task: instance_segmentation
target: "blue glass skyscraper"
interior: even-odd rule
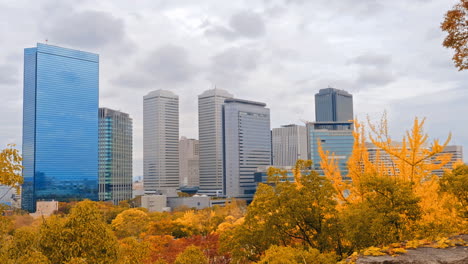
[[[333,88],[326,88],[324,89],[320,89],[319,93],[315,94],[315,108],[316,122],[346,122],[354,118],[353,113],[353,99],[352,95],[345,91]]]
[[[307,124],[307,129],[309,145],[309,157],[313,162],[313,168],[321,172],[319,149],[319,145],[326,154],[328,151],[327,159],[332,159],[336,161],[341,172],[341,175],[346,178],[348,173],[347,162],[352,152],[354,143],[353,130],[353,96],[346,91],[333,88],[319,89],[319,93],[315,94],[315,100],[316,122]]]
[[[353,122],[316,122],[312,123],[308,123],[307,128],[309,140],[310,158],[312,160],[314,169],[321,172],[321,168],[320,164],[321,158],[319,152],[319,144],[324,152],[328,153],[327,158],[335,160],[341,172],[341,175],[346,178],[348,173],[347,162],[352,152],[354,143],[353,128]]]
[[[24,53],[24,87],[23,110],[23,170],[24,182],[22,190],[22,208],[29,211],[35,211],[36,200],[52,200],[65,201],[87,199],[98,200],[98,104],[99,82],[99,55],[91,53],[38,43],[35,48],[25,48]]]

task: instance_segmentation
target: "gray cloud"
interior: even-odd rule
[[[233,40],[239,37],[236,33],[236,32],[226,27],[217,25],[217,26],[212,25],[205,31],[205,35],[210,36],[218,36],[223,38],[227,40]]]
[[[248,11],[243,11],[233,15],[230,20],[230,25],[232,29],[240,35],[244,37],[251,38],[255,38],[261,36],[265,34],[265,25],[262,18],[259,14]]]
[[[84,11],[80,12],[72,11],[63,13],[58,11],[60,15],[48,20],[42,25],[41,29],[45,35],[49,38],[52,43],[60,43],[85,48],[93,48],[105,46],[118,43],[123,41],[125,37],[124,26],[124,21],[108,13],[99,11]]]
[[[178,84],[186,82],[192,79],[199,70],[197,66],[190,61],[188,53],[183,47],[169,44],[160,47],[149,54],[144,59],[137,63],[136,68],[132,69],[129,73],[126,73],[113,80],[111,82],[122,86],[137,87],[147,87],[156,84]]]
[[[229,27],[222,26],[218,25],[212,25],[206,29],[205,34],[209,36],[219,36],[228,40],[232,40],[240,37],[251,38],[256,38],[260,37],[264,35],[266,31],[265,26],[263,19],[260,14],[249,11],[241,11],[231,16],[229,23]]]
[[[4,84],[7,85],[11,85],[18,84],[18,73],[16,68],[8,65],[0,65],[0,85]]]
[[[376,0],[361,0],[357,1],[347,0],[327,0],[317,1],[295,0],[284,0],[285,5],[315,5],[321,7],[327,7],[327,9],[333,12],[338,13],[342,16],[351,15],[361,19],[371,16],[375,16],[375,15],[383,10],[384,5],[380,1]]]
[[[414,117],[422,118],[426,117],[425,129],[431,138],[445,139],[450,131],[453,136],[450,144],[465,145],[465,152],[468,141],[468,136],[465,122],[454,122],[454,119],[459,118],[460,114],[466,112],[466,103],[468,99],[468,94],[465,87],[439,92],[433,93],[428,93],[421,96],[395,100],[390,108],[393,115],[391,118],[398,121],[394,123],[394,133],[401,132],[409,128]]]
[[[1,84],[0,123],[4,124],[0,138],[0,145],[12,142],[21,144],[22,48],[33,46],[36,41],[49,38],[49,43],[97,52],[101,55],[100,70],[100,101],[101,105],[129,112],[134,119],[134,175],[142,175],[142,97],[148,90],[160,88],[170,89],[180,95],[181,135],[197,138],[196,96],[214,84],[229,90],[238,97],[266,102],[272,111],[272,127],[297,121],[301,118],[310,120],[314,119],[313,94],[328,85],[350,91],[355,95],[355,112],[364,115],[389,109],[389,117],[395,117],[392,127],[402,123],[401,117],[415,115],[427,116],[429,121],[445,122],[436,127],[445,135],[444,131],[454,130],[454,139],[468,148],[468,130],[457,113],[467,112],[466,98],[455,103],[447,101],[432,106],[427,97],[416,96],[400,104],[394,100],[408,97],[409,89],[419,89],[413,94],[425,94],[440,90],[433,102],[446,97],[445,90],[457,85],[463,86],[468,80],[465,72],[458,72],[451,64],[451,52],[440,45],[444,35],[438,31],[443,13],[451,7],[446,1],[433,1],[429,4],[423,4],[419,1],[396,0],[392,1],[368,0],[282,0],[236,1],[140,1],[136,4],[125,1],[111,1],[51,0],[44,0],[32,5],[26,1],[0,1],[0,17],[8,23],[8,27],[0,27],[2,45],[0,64],[15,67],[13,75],[0,70],[1,78],[10,84]],[[254,19],[247,25],[233,23],[240,10],[252,10]],[[156,51],[166,43],[175,43],[183,50],[177,57],[170,51]],[[297,24],[303,24],[306,31],[297,30]],[[129,49],[124,46],[130,40],[134,41]],[[109,31],[97,36],[89,33]],[[400,105],[411,105],[415,107],[404,109]],[[464,95],[465,87],[456,93]],[[434,111],[415,113],[423,109]],[[387,65],[385,55],[391,56]],[[378,56],[372,59],[368,58],[369,54]],[[392,96],[381,96],[386,91]],[[16,84],[10,82],[15,75]],[[62,32],[66,30],[79,32]]]
[[[371,88],[380,87],[396,81],[397,77],[391,73],[391,72],[379,69],[362,69],[360,72],[358,77],[354,85],[356,90],[368,88]]]
[[[230,48],[212,57],[211,66],[208,79],[215,84],[220,83],[226,86],[234,86],[244,81],[248,78],[249,73],[257,69],[258,65],[259,65],[260,55],[258,51],[250,48],[242,47],[237,47],[235,48]]]
[[[391,63],[392,58],[388,55],[370,53],[366,53],[361,55],[360,55],[348,61],[348,64],[355,64],[369,66],[385,66]]]

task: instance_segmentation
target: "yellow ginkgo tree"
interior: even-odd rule
[[[326,158],[330,154],[320,149],[320,153],[322,158],[320,163],[325,175],[332,183],[337,193],[338,209],[341,213],[347,237],[357,248],[400,241],[412,238],[435,238],[459,231],[463,225],[463,220],[458,217],[455,208],[450,202],[452,198],[449,193],[439,191],[439,179],[432,171],[441,170],[450,160],[450,154],[441,154],[451,139],[450,134],[442,144],[437,140],[430,141],[428,136],[423,129],[425,120],[415,119],[412,128],[405,134],[400,142],[396,142],[389,136],[386,116],[377,124],[368,121],[368,132],[363,124],[355,121],[354,142],[353,151],[348,161],[348,176],[343,178],[335,160]],[[367,147],[370,142],[375,146],[372,157]]]

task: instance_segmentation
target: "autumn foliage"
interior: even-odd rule
[[[130,203],[121,203],[118,207],[108,203],[86,201],[62,204],[54,216],[34,220],[27,215],[0,216],[0,263],[57,263],[178,264],[279,263],[283,264],[310,263],[332,264],[348,258],[353,259],[360,254],[375,255],[404,253],[407,249],[421,246],[448,247],[457,244],[446,237],[468,231],[468,166],[462,164],[453,170],[448,170],[441,179],[431,172],[440,169],[449,161],[450,156],[439,154],[449,142],[450,136],[442,143],[436,140],[430,141],[423,130],[424,120],[415,120],[412,127],[401,140],[396,142],[389,135],[385,117],[379,123],[355,124],[353,152],[348,162],[348,175],[342,175],[335,160],[327,158],[331,153],[322,152],[321,172],[311,170],[311,161],[299,160],[292,172],[270,167],[268,183],[259,185],[253,201],[248,207],[242,201],[232,200],[222,207],[218,206],[201,210],[185,209],[172,212],[150,212],[142,208],[130,208]],[[20,157],[9,149],[10,162],[20,161]],[[10,169],[7,177],[16,177],[15,170]],[[378,150],[370,153],[369,142]]]
[[[456,53],[452,56],[456,66],[459,70],[464,70],[468,68],[468,0],[459,0],[461,1],[445,14],[445,18],[441,25],[442,30],[448,33],[443,43],[443,46],[453,49]]]

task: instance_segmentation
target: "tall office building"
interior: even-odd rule
[[[145,192],[149,194],[154,194],[177,189],[179,186],[179,97],[170,91],[162,90],[155,90],[144,96],[143,128],[144,176],[143,180]]]
[[[199,187],[199,141],[195,139],[188,139],[185,137],[181,137],[179,144],[179,159],[180,187]]]
[[[279,128],[272,128],[272,141],[273,163],[274,166],[295,166],[297,159],[307,160],[307,148],[308,150],[307,141],[307,134],[306,127],[293,124],[289,125],[286,125]]]
[[[271,142],[270,119],[270,112],[264,103],[250,101],[237,99],[226,99],[223,108],[224,154],[224,194],[229,197],[241,197],[252,198],[256,190],[256,184],[254,179],[254,175],[258,167],[271,165]]]
[[[336,160],[342,176],[346,177],[348,173],[347,162],[352,152],[354,143],[353,128],[353,122],[315,122],[307,124],[307,129],[310,147],[310,158],[313,163],[313,168],[316,170],[321,171],[320,163],[321,159],[319,152],[319,143],[323,151],[328,152],[327,158]]]
[[[353,112],[353,99],[352,95],[345,91],[333,88],[327,88],[323,89],[319,89],[319,93],[315,94],[315,108],[316,122],[332,122],[330,121],[339,122],[346,122],[354,119]],[[335,127],[336,129],[340,128]]]
[[[120,201],[131,199],[132,197],[132,141],[132,120],[129,114],[107,108],[99,108],[99,200],[110,201],[117,205]]]
[[[99,84],[99,55],[91,53],[38,43],[36,47],[24,49],[23,140],[23,170],[24,182],[22,190],[22,208],[31,212],[36,211],[36,200],[53,200],[64,201],[80,199],[98,200],[98,106]]]
[[[222,123],[222,106],[225,100],[234,96],[223,89],[212,89],[204,92],[198,96],[199,142],[200,160],[199,159],[200,169],[200,192],[212,195],[221,194],[223,187],[223,146]]]
[[[434,157],[433,162],[437,163],[441,161],[437,161],[437,156],[449,154],[451,155],[450,161],[446,164],[439,170],[434,170],[433,173],[440,177],[443,176],[444,172],[447,170],[452,170],[454,166],[458,163],[462,163],[463,161],[463,147],[459,145],[448,145],[450,146],[446,146],[442,152]]]
[[[348,159],[351,154],[354,142],[353,131],[353,96],[346,91],[333,88],[319,89],[319,93],[315,94],[315,106],[316,122],[307,123],[307,133],[309,144],[309,158],[312,160],[314,169],[321,171],[320,163],[321,159],[319,153],[319,141],[323,150],[329,152],[328,159],[333,159],[337,160],[342,176],[346,177],[348,173],[347,166]]]

